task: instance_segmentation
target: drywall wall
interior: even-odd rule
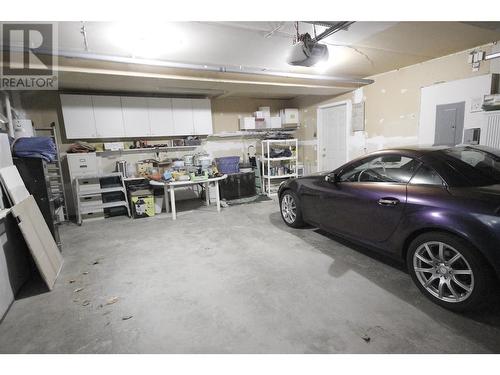
[[[490,61],[490,72],[500,74],[500,58],[497,58]],[[500,43],[496,43],[498,44],[494,44],[491,49],[491,53],[496,53],[500,52]]]
[[[420,94],[421,88],[435,84],[484,75],[490,73],[490,62],[483,62],[478,72],[473,72],[470,66],[466,62],[468,51],[463,51],[458,53],[414,65],[368,78],[375,79],[374,83],[347,94],[329,98],[301,97],[291,100],[290,105],[300,108],[301,126],[297,136],[302,142],[299,152],[304,156],[304,163],[314,170],[317,166],[316,133],[317,106],[339,101],[350,100],[354,102],[361,100],[365,101],[365,132],[351,132],[349,143],[349,157],[353,158],[378,149],[396,146],[418,144],[420,105]],[[476,47],[489,53],[493,45]]]
[[[278,116],[280,109],[287,107],[289,102],[288,100],[272,99],[260,99],[240,97],[227,97],[227,98],[212,99],[212,113],[214,132],[215,133],[234,131],[238,130],[239,124],[239,118],[252,116],[253,112],[257,111],[259,106],[267,106],[271,108],[271,116]]]
[[[437,105],[447,104],[461,102],[465,101],[464,124],[464,129],[471,128],[483,128],[483,112],[476,107],[482,102],[483,96],[491,92],[492,78],[491,73],[486,75],[478,76],[434,85],[422,88],[421,93],[418,139],[419,144],[424,145],[433,145],[435,137],[436,109]],[[485,130],[481,129],[481,141],[484,141]]]

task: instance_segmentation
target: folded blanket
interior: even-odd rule
[[[12,145],[12,150],[14,155],[18,157],[31,157],[42,158],[48,162],[51,162],[55,160],[57,156],[56,147],[55,143],[51,137],[25,137],[16,139]]]

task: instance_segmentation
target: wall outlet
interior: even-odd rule
[[[471,106],[470,111],[473,112],[480,112],[482,109],[482,98],[480,97],[474,97],[476,98],[471,98]]]

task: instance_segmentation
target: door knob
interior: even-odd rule
[[[378,200],[378,204],[382,206],[395,206],[400,202],[398,199],[394,198],[382,198]]]

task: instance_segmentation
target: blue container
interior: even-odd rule
[[[224,157],[216,158],[216,161],[217,167],[220,173],[226,174],[239,173],[239,167],[240,157],[238,156],[227,156],[229,157]]]

